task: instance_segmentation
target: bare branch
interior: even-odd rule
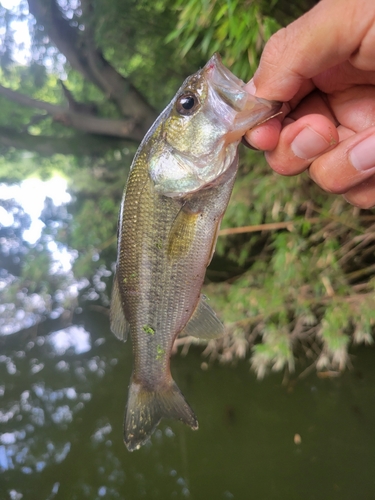
[[[4,127],[0,127],[0,147],[6,150],[13,149],[28,151],[37,153],[43,156],[51,156],[55,154],[73,155],[80,156],[101,156],[110,149],[116,148],[120,149],[130,144],[123,140],[87,135],[83,139],[81,135],[77,134],[73,137],[62,137],[60,138],[40,135],[36,136],[10,128]]]
[[[24,125],[21,129],[22,132],[27,132],[30,126],[31,127],[37,125],[48,118],[48,115],[46,114],[37,114],[33,116],[32,116],[28,123]]]
[[[94,45],[88,44],[87,50],[88,60],[92,73],[95,77],[101,88],[117,105],[121,112],[125,116],[133,116],[138,122],[143,119],[147,119],[147,130],[156,116],[155,111],[146,103],[144,99],[131,83],[116,71],[104,58],[100,52],[94,49]]]
[[[65,112],[65,108],[61,106],[42,101],[37,100],[26,95],[12,90],[4,86],[0,85],[0,95],[1,95],[19,104],[24,106],[42,110],[47,112],[48,114],[52,115]]]
[[[246,233],[265,231],[270,231],[274,230],[283,229],[292,230],[295,225],[304,223],[305,222],[312,224],[321,223],[326,220],[331,220],[331,215],[327,216],[317,217],[313,217],[302,219],[292,220],[283,222],[267,223],[262,224],[230,228],[221,229],[219,232],[219,236],[223,236]],[[375,216],[361,216],[357,218],[362,221],[371,221],[375,220]],[[337,221],[343,224],[346,224],[341,221]],[[374,235],[370,235],[372,240]],[[360,236],[364,238],[364,235]],[[324,229],[326,230],[326,226]]]
[[[89,134],[106,135],[126,139],[133,141],[138,142],[142,139],[143,134],[136,130],[136,125],[134,120],[121,120],[97,117],[91,114],[83,113],[79,113],[64,107],[35,99],[0,85],[0,95],[5,97],[24,106],[42,110],[49,114],[55,121],[60,123],[67,127],[71,127]]]
[[[70,110],[77,112],[83,113],[83,112],[91,115],[96,116],[98,112],[98,107],[94,102],[88,103],[84,103],[76,101],[72,93],[65,85],[62,80],[58,80],[61,86],[65,97],[68,103]]]

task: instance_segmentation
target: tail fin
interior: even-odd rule
[[[198,421],[193,411],[187,402],[174,381],[171,379],[169,386],[159,391],[148,390],[140,384],[132,381],[129,388],[129,392],[124,429],[124,441],[126,446],[129,451],[133,451],[140,448],[144,444],[154,431],[162,417],[177,419],[188,425],[194,430],[198,429]]]

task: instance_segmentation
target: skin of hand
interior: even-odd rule
[[[267,99],[284,101],[283,114],[248,132],[245,137],[248,143],[254,147],[265,151],[267,162],[277,172],[284,175],[296,175],[307,169],[312,179],[326,191],[343,195],[347,201],[361,208],[372,208],[375,204],[375,0],[321,0],[312,10],[272,36],[265,46],[259,66],[253,78],[245,87],[248,92]]]

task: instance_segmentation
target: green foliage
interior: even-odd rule
[[[208,344],[205,353],[226,363],[250,354],[252,367],[261,378],[270,369],[292,371],[296,365],[314,364],[318,370],[343,370],[348,363],[348,349],[351,343],[372,343],[374,330],[375,260],[375,217],[373,211],[358,211],[340,198],[322,193],[305,174],[290,178],[277,175],[270,170],[261,154],[242,150],[240,171],[222,225],[225,235],[219,237],[216,254],[208,273],[207,293],[226,325],[227,335],[222,339]],[[266,40],[279,28],[312,6],[316,0],[284,0],[241,2],[237,0],[156,0],[116,0],[109,2],[99,0],[95,2],[58,2],[70,27],[81,25],[86,29],[75,32],[82,46],[88,35],[110,64],[124,77],[124,88],[132,88],[158,112],[167,104],[185,77],[198,69],[216,50],[222,55],[225,63],[240,78],[247,81],[253,73]],[[0,96],[0,127],[11,126],[21,136],[25,131],[32,137],[47,136],[49,145],[55,148],[54,138],[66,139],[72,148],[74,142],[87,144],[83,154],[53,154],[48,158],[24,152],[27,142],[4,148],[4,156],[0,163],[0,181],[15,182],[33,174],[46,179],[58,170],[69,180],[73,201],[69,208],[71,219],[61,222],[53,238],[77,252],[74,269],[76,279],[85,276],[91,279],[108,269],[115,259],[117,215],[123,188],[136,145],[125,145],[110,137],[84,135],[48,116],[45,111],[32,109]],[[5,41],[0,49],[1,59],[0,84],[46,103],[68,106],[59,79],[63,79],[66,88],[78,103],[87,104],[96,116],[110,118],[122,116],[111,95],[101,90],[81,72],[63,61],[51,38],[35,25],[33,43],[33,61],[28,66],[12,65],[11,15],[0,6],[1,35]],[[47,310],[60,289],[67,290],[70,282],[49,274],[52,256],[35,247],[23,261],[21,275],[7,287],[2,296],[22,307],[16,296],[24,286],[33,294],[43,295]],[[230,229],[248,227],[240,235]],[[106,147],[97,149],[103,140]]]
[[[73,171],[77,172],[77,162],[75,158],[71,156],[55,155],[51,157],[43,158],[28,152],[15,150],[9,152],[0,159],[0,182],[4,182],[8,184],[18,183],[25,179],[32,177],[36,177],[42,180],[48,180],[57,174],[63,177],[69,178],[69,173]]]
[[[67,231],[59,237],[78,252],[78,256],[74,264],[74,271],[77,278],[93,275],[98,266],[106,262],[106,254],[104,251],[110,249],[112,258],[115,256],[118,209],[118,203],[114,203],[112,200],[105,196],[101,196],[96,199],[91,198],[81,199],[78,205],[70,208],[74,210],[74,217],[72,223],[67,227]]]
[[[14,91],[21,89],[23,94],[38,100],[44,100],[53,104],[61,104],[61,92],[58,85],[58,79],[56,75],[47,74],[44,68],[32,63],[31,66],[25,66],[13,65],[5,70],[0,68],[0,84]],[[2,112],[0,116],[0,126],[6,126],[10,124],[16,130],[30,126],[33,135],[43,133],[47,135],[52,135],[54,128],[54,124],[43,111],[36,114],[34,109],[14,102],[6,97],[0,95],[0,101]],[[36,68],[41,68],[37,73]]]
[[[350,339],[344,332],[349,327],[350,313],[350,308],[348,304],[344,303],[335,304],[335,300],[327,308],[321,321],[321,327],[319,334],[323,341],[323,349],[317,363],[318,369],[334,367],[343,370],[347,363],[348,359],[347,346]]]
[[[252,2],[241,2],[237,0],[191,0],[187,1],[177,0],[174,7],[178,13],[178,23],[176,27],[167,37],[167,42],[179,40],[179,54],[183,57],[195,50],[203,54],[207,60],[215,52],[220,52],[226,65],[238,76],[245,80],[250,78],[251,74],[255,71],[258,59],[264,44],[272,34],[280,28],[279,23],[272,17],[265,14],[265,5],[269,3],[262,0],[256,0]]]
[[[166,45],[165,40],[174,28],[176,21],[175,13],[171,7],[171,2],[167,0],[159,0],[151,3],[147,0],[115,0],[110,2],[97,2],[94,16],[91,21],[95,27],[95,36],[105,55],[125,76],[130,77],[135,86],[145,95],[154,108],[160,111],[166,106],[186,76],[197,70],[205,61],[205,55],[198,52],[190,53],[188,57],[181,57],[178,51],[180,40],[176,40]]]
[[[263,378],[266,372],[266,368],[270,365],[273,371],[279,371],[286,367],[292,373],[294,370],[294,359],[289,332],[271,323],[272,324],[267,325],[262,335],[263,339],[263,343],[257,344],[253,347],[253,355],[251,359],[251,364],[258,377],[259,378]]]
[[[51,257],[49,253],[35,249],[29,251],[25,259],[23,264],[22,275],[23,279],[28,281],[28,288],[29,292],[34,293],[44,288],[45,284],[45,281],[49,275],[52,262],[51,261]]]
[[[348,348],[351,343],[372,343],[375,321],[373,306],[375,296],[373,282],[375,246],[374,242],[375,218],[370,211],[363,214],[337,197],[326,195],[320,196],[320,191],[307,177],[283,178],[255,165],[239,179],[223,226],[236,225],[235,214],[238,206],[241,222],[251,230],[245,206],[251,211],[256,207],[256,224],[262,223],[265,230],[238,236],[219,237],[219,248],[222,255],[228,256],[241,266],[245,261],[247,270],[239,277],[227,283],[209,285],[206,291],[225,322],[229,335],[237,335],[241,329],[249,350],[253,345],[251,363],[259,377],[263,377],[269,367],[274,370],[286,368],[290,371],[294,368],[293,354],[303,362],[310,358],[319,370],[342,370],[349,364]],[[219,340],[215,346],[211,345],[208,351],[210,355],[225,361],[228,356],[226,344]],[[261,175],[262,190],[254,183],[256,177]],[[272,230],[272,224],[279,224],[279,230]],[[275,179],[279,182],[279,188],[274,191]]]
[[[318,370],[343,370],[348,362],[348,348],[351,343],[372,343],[375,321],[373,310],[374,293],[373,280],[375,246],[373,242],[375,217],[370,212],[360,212],[337,197],[324,194],[305,176],[290,178],[279,176],[271,172],[260,157],[251,153],[244,156],[231,201],[222,224],[224,231],[232,227],[245,226],[250,230],[258,225],[259,230],[238,235],[232,234],[220,237],[217,246],[220,255],[246,271],[239,276],[229,278],[229,282],[210,284],[206,291],[227,326],[228,335],[235,340],[241,331],[248,352],[252,349],[251,365],[260,378],[265,375],[268,368],[294,370],[293,354],[300,363],[315,362]],[[206,352],[212,357],[225,361],[236,357],[232,347],[237,341],[221,341],[209,345]]]

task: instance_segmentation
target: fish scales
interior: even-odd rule
[[[122,260],[118,270],[118,278],[124,280],[123,292],[126,297],[126,315],[131,325],[131,335],[133,340],[134,362],[134,379],[151,388],[163,384],[169,365],[169,356],[176,336],[183,328],[191,316],[197,304],[211,252],[212,241],[222,214],[222,207],[228,203],[235,174],[235,168],[230,172],[232,178],[223,189],[216,187],[200,192],[189,199],[173,199],[155,193],[151,182],[141,173],[143,166],[141,161],[136,163],[130,175],[127,191],[127,200],[122,217],[122,234],[133,235],[124,239],[124,245],[119,244],[127,258]],[[176,241],[170,239],[174,222],[183,209],[190,217],[195,239],[183,239],[183,235]],[[142,207],[139,211],[139,195],[142,191]],[[144,248],[142,254],[136,250],[140,247]],[[202,260],[206,263],[203,267]]]
[[[125,339],[130,331],[134,360],[124,427],[124,441],[130,451],[139,448],[150,436],[162,417],[179,419],[195,430],[198,426],[196,416],[173,380],[170,370],[170,357],[174,341],[181,332],[201,338],[215,338],[223,333],[223,326],[201,294],[205,273],[212,256],[221,220],[229,201],[238,165],[237,148],[241,138],[247,129],[268,118],[278,110],[279,104],[251,97],[241,88],[243,84],[222,65],[218,56],[214,55],[204,68],[186,80],[170,104],[153,125],[142,142],[133,162],[127,183],[119,217],[118,256],[111,306],[111,328],[119,338]]]

